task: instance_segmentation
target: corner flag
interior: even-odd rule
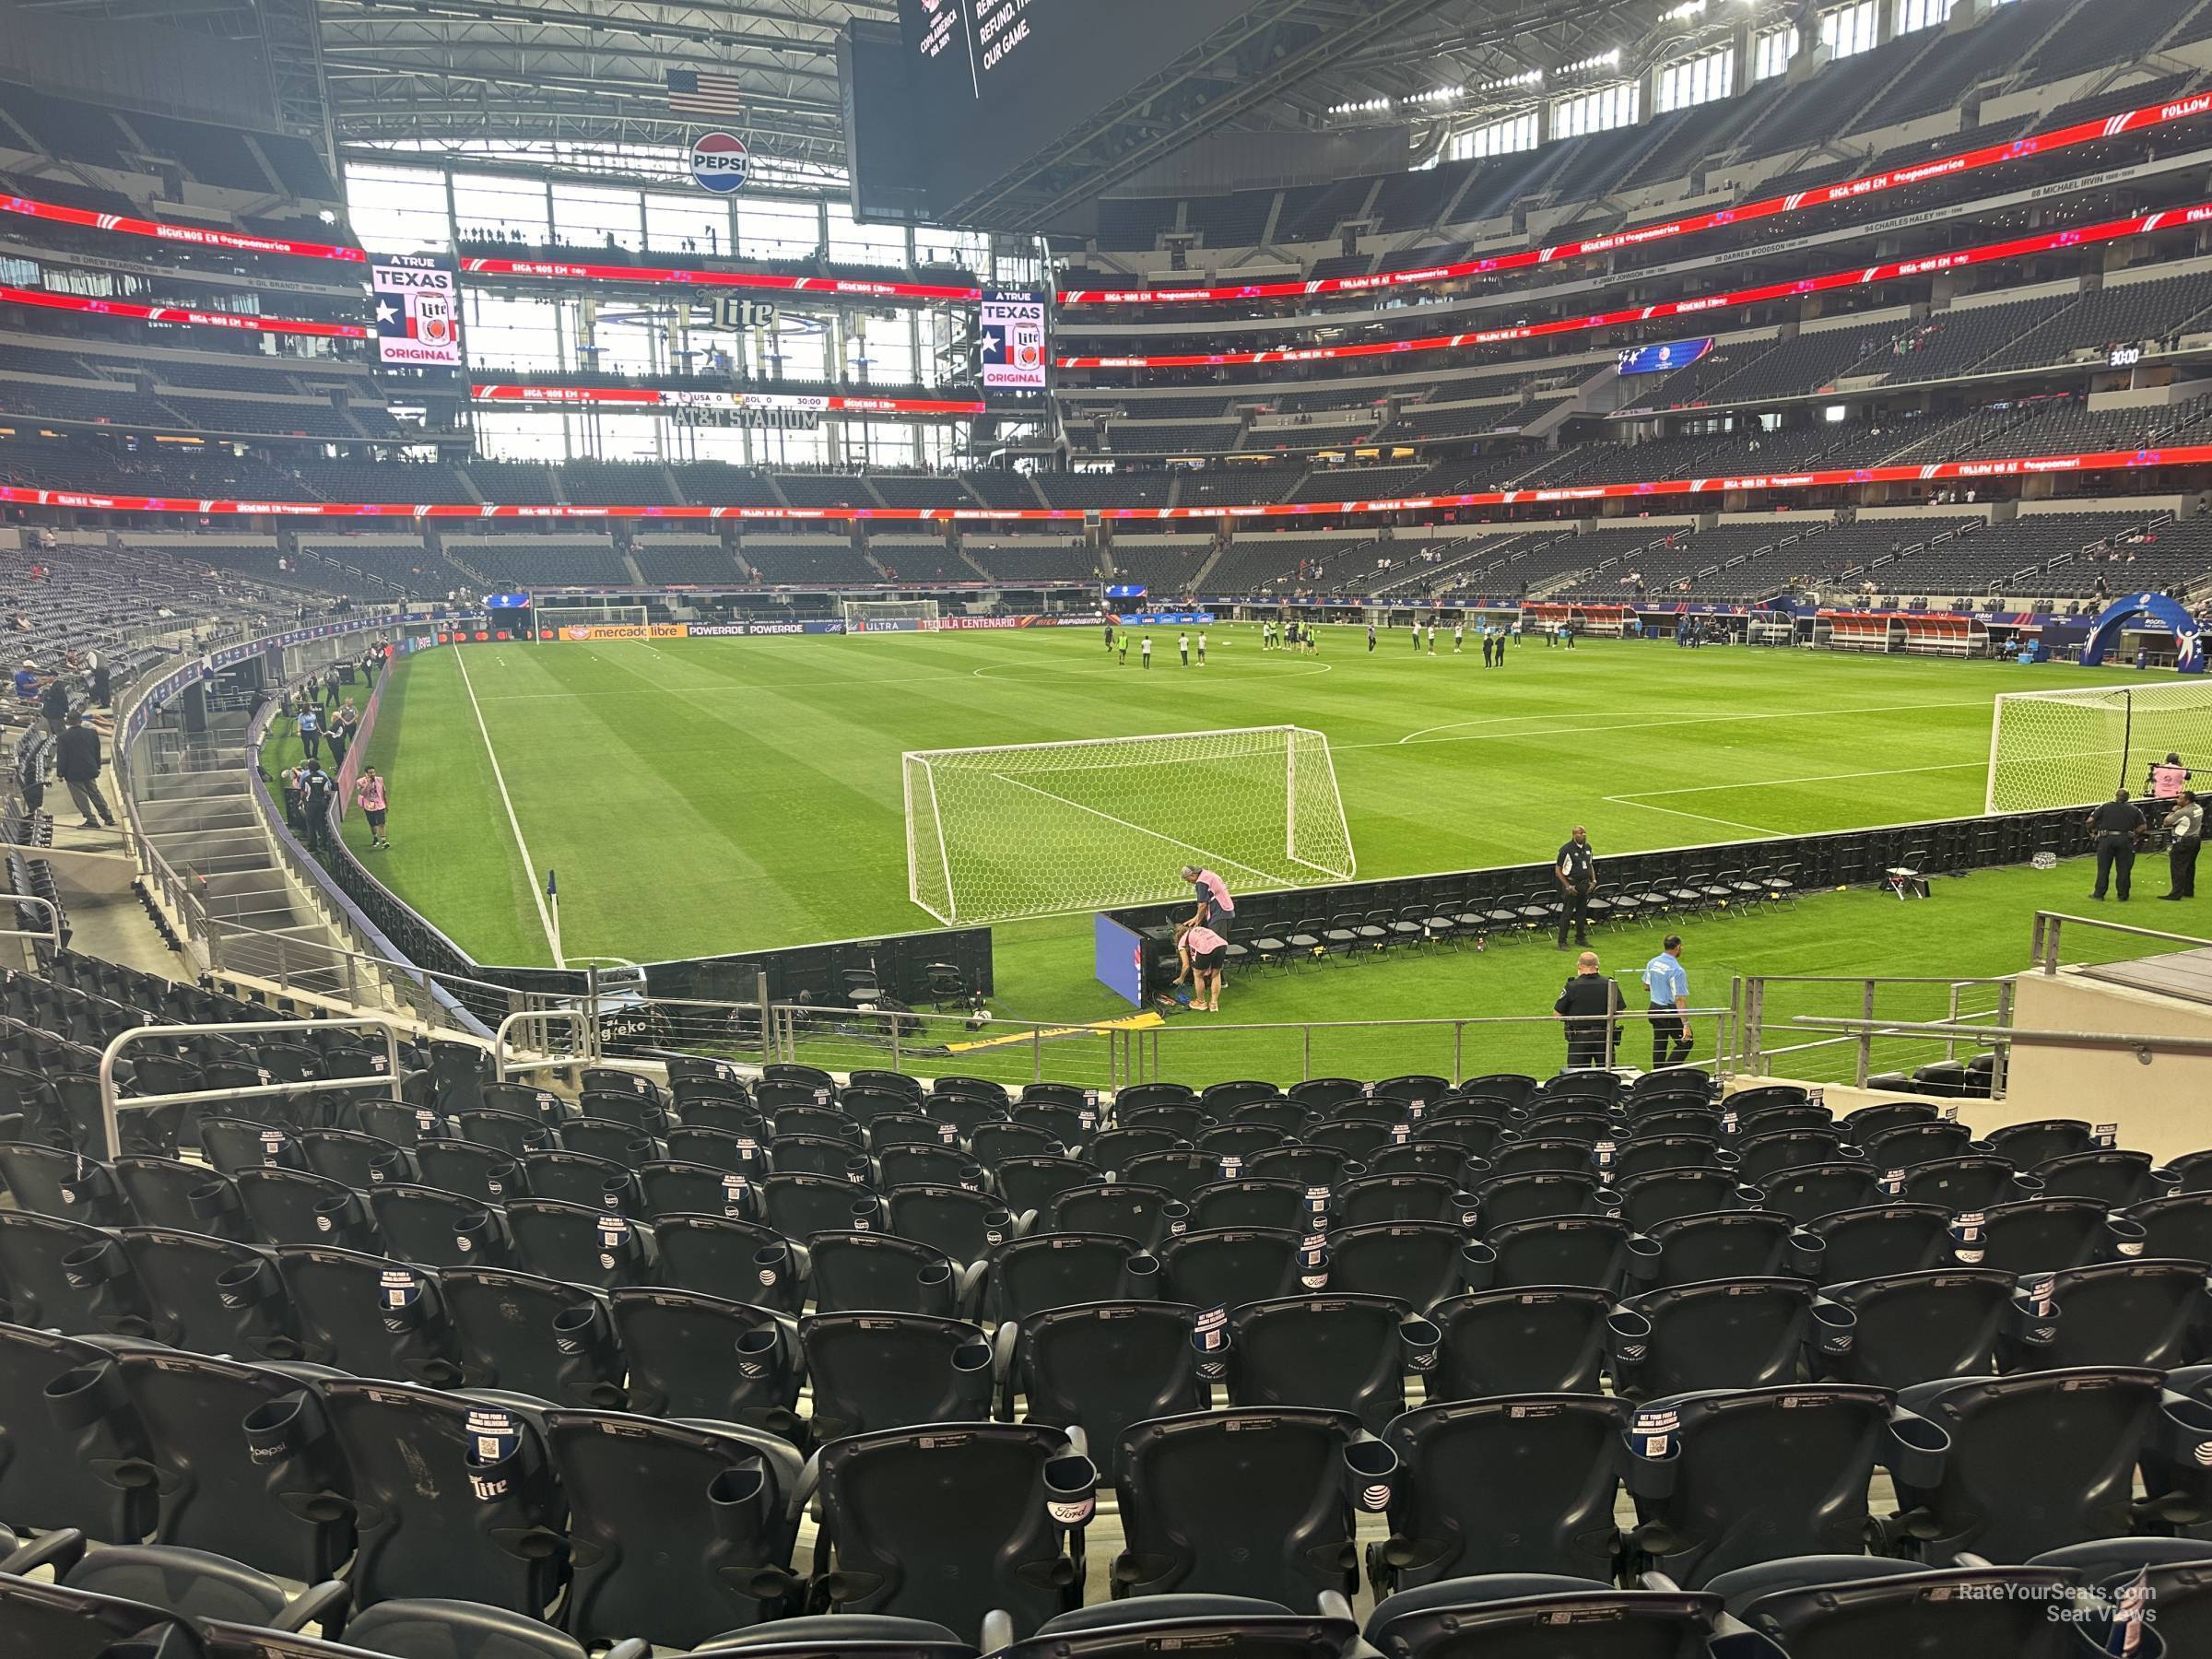
[[[546,894],[548,905],[556,968],[565,968],[565,954],[561,946],[559,900],[555,869],[549,865],[546,879]]]

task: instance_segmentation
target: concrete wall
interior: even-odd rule
[[[2014,1041],[2006,1101],[1979,1110],[1995,1113],[1985,1124],[1971,1101],[1963,1115],[1978,1129],[2054,1116],[2120,1124],[2119,1145],[2163,1159],[2212,1146],[2212,1054],[2149,1053],[2141,1058],[2132,1050],[2065,1048]],[[2212,1008],[2064,971],[2053,977],[2027,973],[2018,978],[2014,1023],[2021,1029],[2212,1039]]]

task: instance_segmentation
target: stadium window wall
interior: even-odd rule
[[[1838,60],[1872,50],[1878,42],[1878,0],[1857,0],[1854,4],[1825,12],[1820,17],[1819,40],[1829,50],[1832,60]]]
[[[736,211],[740,255],[747,258],[795,259],[812,256],[824,242],[819,203],[771,198],[739,198]]]
[[[1535,149],[1538,144],[1538,112],[1530,110],[1456,134],[1451,141],[1447,158],[1454,161],[1482,159]]]
[[[1895,0],[1893,35],[1901,35],[1947,23],[1956,7],[1959,0]]]
[[[1641,85],[1634,82],[1623,82],[1559,100],[1552,107],[1551,136],[1554,140],[1580,136],[1632,125],[1641,118]]]
[[[898,266],[906,265],[906,239],[903,228],[864,226],[856,222],[848,205],[830,201],[826,205],[830,256],[832,262]]]
[[[394,167],[355,162],[346,165],[346,186],[349,220],[363,247],[372,253],[385,253],[452,249],[447,198],[442,173],[417,167]]]
[[[704,252],[712,254],[728,253],[731,241],[730,209],[727,200],[710,198],[700,194],[680,195],[649,193],[643,197],[649,247],[662,253]]]
[[[1801,39],[1797,28],[1792,26],[1785,29],[1769,31],[1759,35],[1754,42],[1753,82],[1759,82],[1785,73],[1800,46]]]
[[[644,237],[640,193],[633,189],[557,183],[550,188],[556,241],[572,245],[616,247],[634,252],[642,250]]]
[[[1713,101],[1734,94],[1736,54],[1732,46],[1666,65],[1658,73],[1656,89],[1656,113],[1665,113]]]
[[[453,209],[462,238],[514,235],[535,246],[550,241],[550,218],[547,193],[543,182],[498,175],[475,175],[457,172],[453,175]]]

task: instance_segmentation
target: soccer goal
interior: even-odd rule
[[[647,639],[650,620],[649,607],[641,605],[609,605],[601,606],[544,607],[534,611],[534,624],[539,640],[594,641],[625,639]]]
[[[918,600],[914,601],[846,601],[841,605],[846,633],[936,631],[940,618],[940,606],[937,601]]]
[[[909,885],[912,900],[942,922],[965,924],[1168,900],[1188,890],[1178,871],[1186,863],[1214,869],[1236,890],[1350,881],[1357,868],[1326,737],[1321,733],[1289,725],[1195,733],[906,753],[903,761]]]
[[[2145,687],[2002,694],[1995,700],[1984,806],[1991,814],[2095,804],[2120,788],[2141,790],[2147,770],[2171,751],[2194,767],[2212,763],[2212,683],[2180,682]]]

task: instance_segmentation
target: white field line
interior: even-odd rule
[[[465,650],[456,650],[455,656],[512,830],[525,866],[525,875],[556,967],[564,967],[555,927],[544,896],[535,882],[535,865],[521,829],[519,821],[466,667]]]

